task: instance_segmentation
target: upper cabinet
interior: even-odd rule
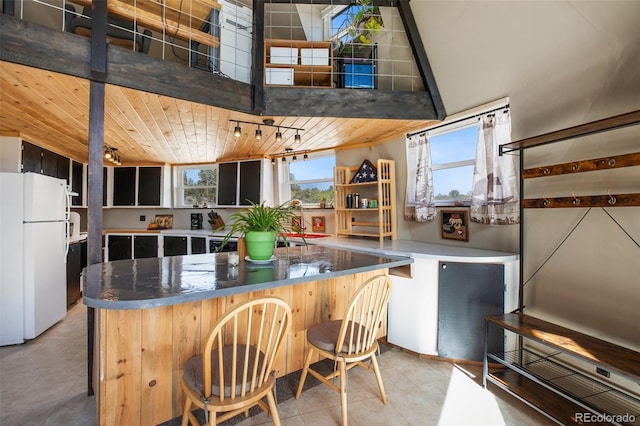
[[[109,183],[109,176],[112,176],[111,183],[111,197],[109,197],[109,187],[107,187],[107,200],[111,200],[110,206],[115,207],[171,207],[170,188],[170,179],[169,166],[127,166],[123,167],[113,167],[111,173],[107,173],[107,177],[106,182]]]
[[[252,202],[258,204],[264,201],[270,204],[273,200],[273,173],[271,164],[266,160],[252,160],[248,161],[222,163],[219,165],[218,206],[248,206]]]

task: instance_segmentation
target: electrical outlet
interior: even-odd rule
[[[145,222],[146,221],[146,217],[145,215],[141,215],[140,214],[139,219],[141,222]]]
[[[601,375],[607,378],[611,377],[610,376],[610,372],[602,368],[598,367],[596,367],[596,372]]]

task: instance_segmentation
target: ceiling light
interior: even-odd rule
[[[297,130],[296,133],[296,134],[294,138],[294,142],[299,144],[300,142],[301,144],[301,137],[298,132]]]
[[[107,159],[111,159],[112,157],[111,149],[110,148],[105,146],[104,158]]]
[[[241,128],[239,124],[240,123],[237,123],[234,129],[234,136],[237,138],[241,136]]]
[[[292,160],[294,163],[297,159],[297,156],[294,154],[292,158]]]
[[[304,162],[305,161],[308,161],[308,155],[306,152],[303,157]]]
[[[275,134],[275,138],[276,142],[281,142],[282,140],[282,134],[279,127],[276,133]]]
[[[262,136],[262,132],[260,128],[260,125],[258,125],[258,127],[255,132],[255,139],[257,140],[261,140]]]
[[[283,153],[282,160],[282,162],[285,163],[287,162],[286,157]]]

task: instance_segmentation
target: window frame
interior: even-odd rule
[[[283,177],[286,198],[288,200],[292,198],[291,191],[291,184],[297,184],[301,185],[306,184],[321,183],[330,182],[334,189],[334,195],[335,193],[335,186],[333,170],[330,177],[321,179],[318,178],[314,179],[296,180],[292,181],[290,178],[291,173],[290,168],[292,162],[290,158],[289,158],[286,164],[286,171]],[[334,157],[334,168],[336,160],[337,160],[335,150],[328,150],[315,153],[307,153],[309,161],[327,157]],[[316,203],[302,203],[303,208],[320,208],[320,202]],[[297,161],[301,161],[299,158]]]
[[[210,206],[208,203],[207,207],[217,206],[218,176],[219,178],[218,164],[214,163],[204,163],[200,164],[192,164],[176,166],[174,167],[175,171],[175,200],[174,204],[175,208],[194,208],[193,205],[186,205],[185,203],[184,194],[185,188],[194,189],[212,189],[216,195],[216,202]],[[184,186],[183,173],[187,170],[213,170],[215,174],[215,185],[204,185]]]
[[[439,125],[436,129],[426,132],[429,139],[459,131],[479,125],[478,117],[475,114],[474,116],[448,124]],[[429,146],[432,162],[431,167],[432,173],[437,171],[446,170],[471,166],[475,167],[477,159],[477,153],[474,153],[473,159],[460,160],[436,164],[433,163],[433,148],[431,142]],[[434,202],[436,207],[447,207],[470,206],[472,197],[470,194],[468,199],[462,200],[441,200],[435,199],[437,192],[434,184],[433,192],[434,196]],[[471,190],[473,190],[473,174],[469,183]],[[475,143],[477,149],[477,137]]]

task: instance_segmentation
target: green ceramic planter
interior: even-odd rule
[[[245,234],[246,247],[249,258],[253,260],[268,260],[273,256],[275,241],[275,232],[262,232],[252,231]]]

